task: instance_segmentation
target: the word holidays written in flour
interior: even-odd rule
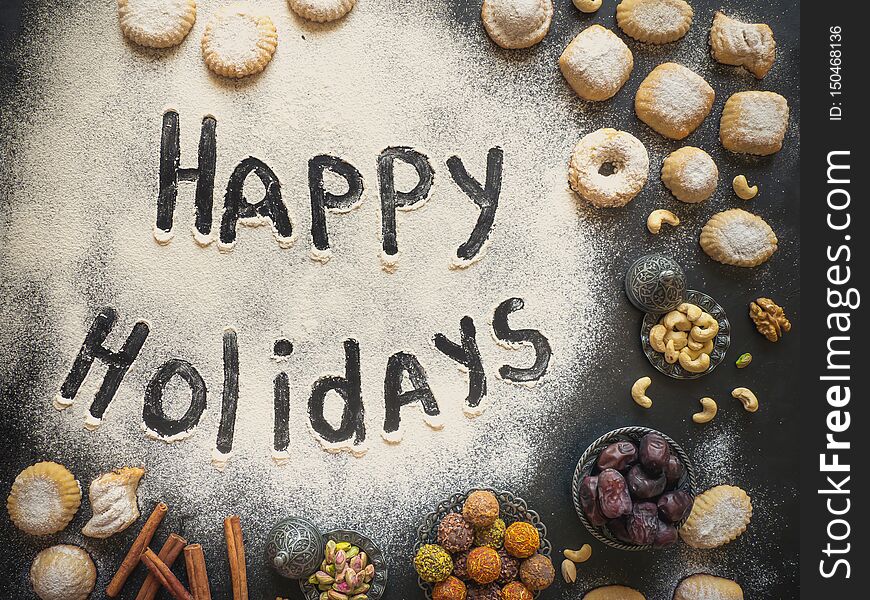
[[[306,409],[310,430],[325,448],[356,452],[365,447],[367,435],[366,405],[363,401],[360,342],[348,338],[344,343],[344,374],[319,377],[312,385]],[[111,308],[104,308],[96,316],[61,388],[56,407],[65,408],[72,404],[95,362],[99,360],[106,368],[105,375],[90,405],[87,423],[91,429],[100,425],[126,374],[134,363],[149,334],[149,325],[143,321],[136,323],[119,349],[110,349],[105,343],[117,320],[117,312]],[[181,358],[173,357],[157,367],[145,388],[142,417],[146,432],[165,440],[180,439],[191,433],[199,424],[209,405],[207,383],[193,364]],[[400,441],[403,409],[413,405],[420,407],[428,424],[437,423],[442,410],[430,386],[426,370],[416,355],[408,352],[398,352],[390,356],[386,364],[383,389],[384,418],[380,435],[388,442]],[[530,346],[534,351],[534,360],[526,366],[501,365],[497,372],[499,379],[522,384],[534,383],[545,375],[552,353],[550,343],[539,330],[513,328],[509,322],[510,315],[525,308],[522,298],[509,298],[497,306],[492,317],[492,333],[499,344],[512,350]],[[460,319],[458,336],[436,333],[431,337],[435,349],[459,365],[468,375],[468,390],[464,410],[471,415],[479,413],[487,394],[486,375],[478,344],[476,326],[471,316]],[[238,334],[228,328],[223,335],[223,377],[218,430],[215,449],[227,457],[232,451],[235,425],[238,417],[240,371]],[[273,450],[278,453],[287,452],[290,442],[289,425],[294,409],[291,405],[290,376],[285,369],[273,378],[274,427]],[[190,400],[183,415],[174,419],[164,412],[163,393],[170,381],[178,376],[190,390]],[[274,342],[273,355],[292,365],[293,344],[291,340],[279,339]],[[330,393],[338,395],[343,404],[340,421],[327,418],[325,407]]]
[[[217,120],[207,115],[201,122],[197,167],[182,167],[179,113],[169,110],[163,116],[160,156],[159,189],[154,233],[160,243],[172,241],[179,182],[195,182],[195,238],[206,245],[213,240],[216,166],[217,162]],[[260,158],[246,157],[235,166],[226,185],[217,237],[219,247],[224,250],[232,249],[237,241],[237,225],[242,224],[270,224],[278,244],[285,248],[292,244],[296,236],[293,222],[285,204],[281,184],[274,170]],[[410,147],[397,146],[384,149],[377,157],[377,180],[380,202],[382,255],[389,261],[394,260],[399,251],[396,216],[397,210],[409,210],[427,201],[436,173],[428,157]],[[365,187],[363,176],[355,166],[337,156],[322,153],[308,160],[308,179],[311,225],[312,257],[327,261],[331,252],[327,213],[347,213],[360,203]],[[484,184],[470,174],[458,156],[449,157],[446,162],[451,179],[479,210],[475,224],[469,226],[469,237],[456,249],[454,263],[461,266],[477,259],[492,230],[501,190],[503,151],[496,146],[488,151]],[[416,183],[409,189],[397,189],[395,173],[397,162],[409,165],[416,173]],[[246,198],[245,182],[250,177],[257,177],[262,185],[262,197]],[[327,173],[344,181],[346,188],[341,194],[327,191]]]

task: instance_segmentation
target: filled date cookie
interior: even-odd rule
[[[627,35],[641,42],[656,44],[663,44],[675,41],[685,36],[691,26],[693,15],[693,8],[684,0],[623,0],[617,7],[617,22],[619,26]]]
[[[595,101],[607,100],[615,95],[628,79],[633,68],[633,57],[631,51],[621,38],[608,29],[596,24],[585,29],[576,36],[565,49],[559,59],[559,67],[566,80],[578,96],[586,100]]]
[[[663,136],[678,140],[685,138],[699,126],[709,114],[712,107],[715,95],[714,90],[701,76],[684,66],[676,63],[665,63],[656,67],[641,83],[635,97],[635,112],[641,120]]]
[[[554,9],[552,0],[484,0],[481,9],[481,16],[484,27],[490,38],[498,45],[507,49],[518,49],[531,47],[541,41],[549,31]]]
[[[710,42],[712,55],[715,60],[723,64],[744,67],[752,73],[756,78],[761,79],[767,74],[774,64],[776,55],[776,43],[771,28],[765,24],[755,24],[747,23],[728,17],[723,12],[716,11],[710,33]]]

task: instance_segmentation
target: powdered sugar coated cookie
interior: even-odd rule
[[[628,79],[633,68],[633,57],[629,48],[618,36],[608,29],[597,24],[589,27],[578,34],[565,49],[559,59],[560,70],[577,95],[586,100],[599,101],[609,99],[617,93]]]
[[[288,5],[296,14],[305,19],[317,22],[327,22],[339,19],[347,14],[354,6],[357,0],[288,0]]]
[[[515,49],[531,47],[541,41],[546,35],[549,30],[554,10],[552,0],[483,0],[481,15],[484,27],[492,40],[501,47],[508,49]]]
[[[136,44],[154,48],[165,48],[177,45],[186,37],[195,22],[196,14],[196,0],[118,0],[119,23],[123,34]]]
[[[277,46],[277,32],[271,19],[267,16],[254,13],[247,5],[239,3],[227,6],[219,10],[206,26],[202,41],[202,53],[207,66],[214,72],[225,77],[240,78],[260,72],[269,64]]]

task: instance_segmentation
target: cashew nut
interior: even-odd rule
[[[710,422],[716,415],[718,410],[716,402],[712,398],[706,397],[700,399],[700,403],[703,411],[693,414],[692,419],[695,423],[702,424]]]
[[[665,351],[664,356],[667,363],[672,364],[676,363],[680,358],[680,351],[675,350],[673,339],[667,342]]]
[[[561,572],[565,582],[570,584],[575,582],[577,575],[575,563],[567,558],[563,560],[561,567]]]
[[[686,347],[688,342],[688,334],[683,331],[669,331],[665,334],[664,338],[665,344],[669,341],[673,341],[675,350],[680,350]]]
[[[664,325],[660,324],[657,324],[651,328],[649,336],[651,346],[656,352],[663,353],[665,352],[665,347],[666,343],[664,337],[668,331]]]
[[[602,4],[602,0],[573,0],[573,3],[578,10],[585,13],[594,13],[600,8]]]
[[[673,226],[676,226],[680,224],[679,218],[673,213],[665,209],[658,209],[650,213],[647,219],[647,227],[650,232],[657,235],[660,231],[663,223],[667,223]]]
[[[675,310],[665,315],[661,322],[668,330],[688,331],[692,329],[692,323],[683,312]]]
[[[644,408],[650,408],[652,405],[652,400],[646,395],[646,391],[651,383],[651,379],[648,377],[641,377],[631,386],[631,395],[636,404]]]
[[[681,353],[685,352],[691,360],[696,360],[703,354],[710,354],[713,348],[712,341],[704,342],[704,346],[697,350],[690,349],[688,346],[680,351]],[[709,344],[709,348],[707,347]]]
[[[732,389],[732,396],[735,398],[740,400],[745,410],[749,412],[756,412],[759,407],[758,399],[752,391],[744,387]]]
[[[702,350],[707,343],[708,342],[698,341],[690,336],[689,335],[687,342],[687,347],[689,350],[697,352]]]
[[[691,328],[691,335],[694,340],[706,342],[715,338],[719,330],[719,325],[716,319],[708,313],[702,313],[701,317],[694,321],[694,327]]]
[[[710,365],[710,358],[709,354],[703,353],[696,358],[693,359],[687,347],[679,353],[678,358],[680,365],[687,371],[694,373],[701,373],[707,370]]]
[[[695,304],[687,303],[681,303],[677,308],[678,311],[686,314],[688,319],[693,322],[697,320],[702,316],[703,310]]]
[[[589,544],[585,544],[578,550],[567,549],[563,551],[565,557],[576,563],[581,563],[587,561],[591,556],[592,552],[592,548]]]
[[[755,197],[758,192],[758,186],[756,185],[750,187],[745,176],[743,175],[738,175],[733,179],[732,186],[737,196],[743,200],[749,200]]]

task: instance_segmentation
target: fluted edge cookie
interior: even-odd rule
[[[744,594],[739,584],[732,580],[707,574],[694,574],[682,580],[677,587],[673,596],[673,600],[744,600]]]
[[[720,140],[724,147],[733,152],[757,155],[771,155],[781,150],[788,125],[789,109],[787,100],[777,93],[766,91],[746,91],[736,93],[729,97],[725,104],[720,123]]]
[[[615,95],[629,78],[634,65],[631,51],[621,38],[608,29],[597,24],[589,27],[579,33],[568,45],[559,58],[559,67],[566,80],[578,96],[586,100],[595,101],[607,100]]]
[[[617,24],[629,36],[641,42],[656,44],[663,44],[675,41],[683,37],[690,29],[694,13],[690,5],[684,0],[623,0],[617,7]]]
[[[597,207],[620,207],[626,205],[641,191],[648,177],[649,167],[649,155],[644,145],[635,137],[629,133],[609,128],[603,128],[587,134],[576,145],[569,162],[568,179],[571,187],[577,194]],[[613,170],[609,176],[601,171],[609,168]]]
[[[724,264],[745,267],[754,267],[766,262],[777,249],[778,239],[768,223],[758,216],[741,209],[729,209],[713,216],[703,227],[700,236],[700,244],[705,253],[715,260]]]
[[[751,519],[752,509],[750,497],[739,487],[728,485],[721,485],[712,488],[695,497],[691,513],[679,531],[681,538],[692,548],[716,548],[732,541],[741,535],[746,529]]]
[[[7,510],[14,525],[26,533],[33,535],[49,535],[63,530],[73,518],[81,503],[81,487],[72,474],[66,467],[55,462],[43,461],[26,468],[16,477],[7,500]]]
[[[715,96],[713,88],[699,75],[682,65],[675,63],[663,63],[652,70],[640,85],[635,97],[635,110],[639,118],[654,130],[668,138],[679,140],[685,138],[701,124],[710,112]]]
[[[292,11],[301,17],[308,20],[321,23],[336,20],[343,17],[352,10],[357,0],[288,0],[288,4]]]
[[[772,30],[768,25],[746,23],[729,17],[718,10],[715,14],[710,32],[710,42],[712,55],[715,60],[723,64],[744,67],[752,73],[756,78],[761,79],[767,74],[774,64],[776,55],[776,44]]]
[[[50,547],[37,554],[30,568],[30,580],[34,591],[41,600],[86,600],[92,591],[96,581],[96,568],[89,554],[83,549],[77,546],[64,544]]]
[[[518,49],[530,47],[538,43],[545,37],[549,30],[554,10],[552,0],[484,0],[481,9],[481,16],[484,27],[488,35],[497,45],[507,49]]]
[[[123,34],[131,41],[142,46],[154,48],[165,48],[177,45],[187,36],[196,19],[196,0],[117,0],[119,23]]]
[[[715,162],[709,154],[702,149],[690,146],[686,146],[669,154],[663,162],[661,177],[663,183],[679,201],[690,203],[697,203],[709,199],[717,188],[719,172]]]
[[[645,596],[641,592],[629,587],[618,585],[609,585],[593,589],[583,596],[582,600],[645,600]]]
[[[268,16],[256,14],[244,4],[232,4],[219,10],[206,26],[201,43],[204,60],[209,69],[219,75],[232,78],[241,78],[263,71],[271,60],[277,47],[278,37],[274,24]]]

